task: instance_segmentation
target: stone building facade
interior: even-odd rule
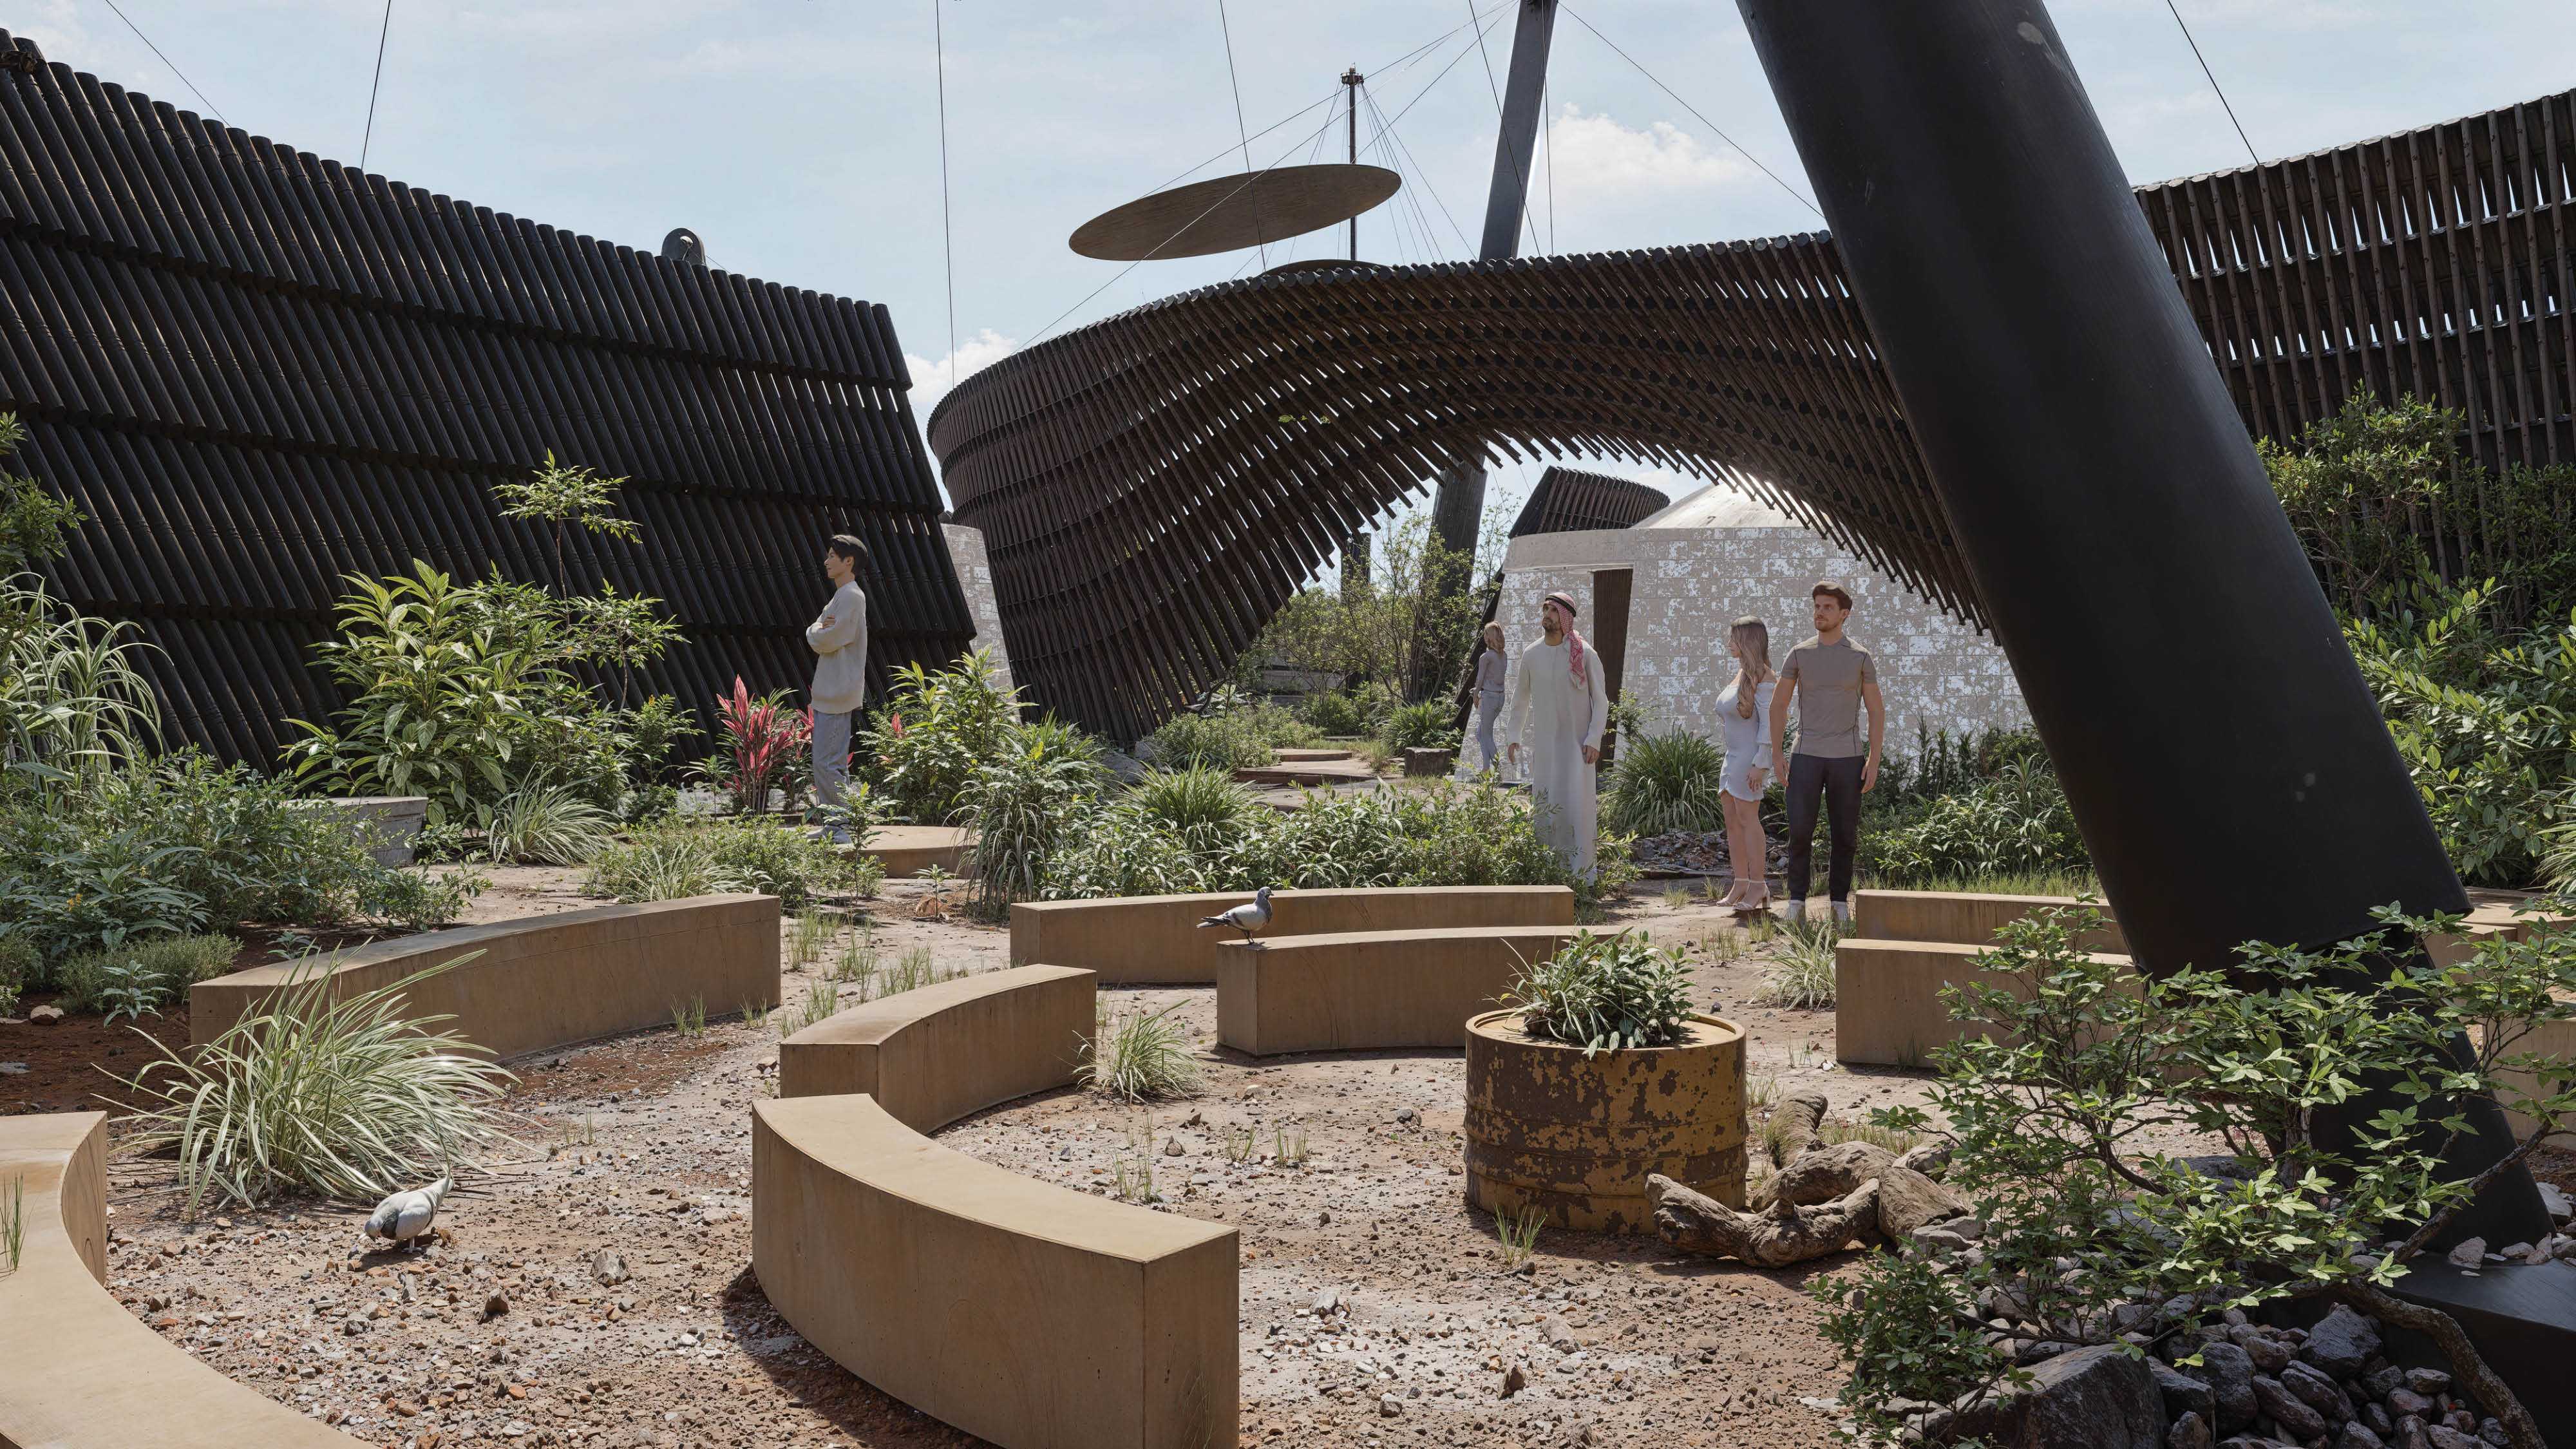
[[[1734,670],[1725,635],[1733,619],[1752,614],[1769,624],[1775,668],[1793,645],[1810,635],[1809,590],[1821,577],[1840,580],[1856,599],[1847,634],[1873,652],[1889,717],[1885,745],[1891,753],[1910,753],[1920,726],[1955,734],[1992,727],[2026,727],[2029,718],[2012,672],[1995,642],[1797,521],[1728,490],[1710,488],[1688,497],[1630,529],[1526,535],[1510,545],[1498,613],[1514,651],[1536,635],[1539,600],[1560,589],[1577,599],[1586,637],[1597,637],[1602,626],[1597,592],[1605,574],[1628,571],[1629,606],[1620,692],[1643,708],[1653,732],[1679,728],[1716,738],[1722,732],[1713,707]]]
[[[990,562],[982,532],[976,528],[944,521],[942,527],[951,560],[965,599],[974,631],[970,647],[989,650],[994,659],[996,684],[1006,690],[1012,687],[1013,678],[1000,618]]]

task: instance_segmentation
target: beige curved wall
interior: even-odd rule
[[[866,1094],[772,1099],[755,1103],[753,1261],[764,1294],[805,1339],[879,1389],[957,1428],[1010,1449],[1204,1449],[1236,1442],[1238,1403],[1237,1233],[1231,1228],[1131,1206],[1035,1181],[931,1143]]]
[[[1095,973],[1077,968],[1041,965],[981,973],[907,992],[837,1014],[784,1040],[779,1049],[779,1096],[786,1098],[864,1093],[873,1096],[888,1114],[916,1132],[928,1133],[986,1106],[1071,1084],[1084,1042],[1095,1030]]]
[[[1550,959],[1573,936],[1572,926],[1389,931],[1295,936],[1219,947],[1218,990],[1219,1040],[1251,1055],[1378,1048],[1463,1046],[1468,1019],[1493,1007],[1529,964]]]
[[[393,983],[414,972],[480,952],[474,959],[411,987],[406,995],[415,1014],[452,1014],[451,1029],[502,1058],[670,1023],[676,1006],[699,1002],[710,1018],[779,1002],[779,901],[763,894],[726,894],[631,905],[613,905],[400,938],[338,954],[333,968],[335,994],[356,994]],[[241,1018],[315,960],[257,967],[195,984],[189,994],[191,1041],[202,1045]]]
[[[349,1449],[357,1442],[232,1381],[162,1339],[105,1291],[105,1114],[92,1112],[0,1118],[0,1194],[23,1181],[26,1228],[22,1259],[13,1273],[0,1264],[0,1444],[22,1449]]]
[[[1197,927],[1200,919],[1253,899],[1249,892],[1018,903],[1012,907],[1011,960],[1014,965],[1041,963],[1081,967],[1097,972],[1102,984],[1202,984],[1217,981],[1218,946],[1241,937],[1233,930]],[[1573,892],[1562,886],[1435,887],[1431,888],[1277,891],[1265,937],[1386,930],[1573,925]]]

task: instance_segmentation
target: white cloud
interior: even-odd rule
[[[909,397],[917,417],[925,421],[941,399],[960,381],[1014,353],[1019,345],[1018,340],[1000,335],[991,328],[983,328],[943,358],[935,360],[907,352],[904,360],[914,382]]]
[[[1569,204],[1633,202],[1713,189],[1756,174],[1734,150],[1706,145],[1696,136],[1660,119],[1640,130],[1624,125],[1606,113],[1587,113],[1570,101],[1561,106],[1548,138],[1555,149],[1554,186]]]

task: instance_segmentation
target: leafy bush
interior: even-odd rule
[[[530,782],[492,806],[476,806],[490,860],[497,862],[529,862],[565,866],[584,864],[615,841],[615,817],[566,786]]]
[[[85,829],[82,822],[22,814],[12,823],[25,827],[45,822],[41,835],[27,830],[9,843],[15,869],[0,885],[0,916],[6,916],[8,935],[24,940],[48,963],[91,950],[113,950],[132,940],[199,930],[207,921],[205,897],[169,881],[190,865],[191,848],[162,843],[141,826],[112,830]]]
[[[1390,749],[1398,751],[1409,749],[1457,749],[1461,733],[1451,725],[1452,708],[1440,701],[1425,701],[1396,708],[1386,718],[1381,733]]]
[[[434,967],[369,991],[333,1000],[330,964],[326,961],[301,974],[207,1044],[183,1054],[167,1048],[127,1083],[143,1104],[133,1145],[138,1152],[176,1151],[187,1213],[193,1217],[208,1194],[248,1207],[295,1189],[339,1199],[370,1199],[438,1174],[451,1174],[513,1144],[490,1123],[489,1112],[515,1078],[464,1037],[431,1029],[450,1017],[403,1018],[407,990],[458,962]]]
[[[1708,831],[1724,829],[1721,801],[1724,778],[1723,748],[1704,736],[1677,730],[1667,733],[1624,738],[1601,799],[1601,821],[1608,828],[1642,837],[1677,831]]]
[[[1300,716],[1320,734],[1327,737],[1351,737],[1367,732],[1369,724],[1357,699],[1347,693],[1337,691],[1310,696],[1300,707]]]
[[[14,1015],[22,993],[35,982],[42,969],[42,961],[31,944],[14,936],[0,935],[0,1016]]]
[[[594,858],[584,884],[585,892],[630,904],[716,893],[732,887],[718,875],[714,847],[705,830],[673,824],[636,833],[632,840],[611,847]]]
[[[854,738],[854,773],[871,785],[893,819],[922,823],[943,823],[953,819],[977,767],[1000,756],[1008,730],[1019,722],[1020,700],[1016,691],[1004,691],[995,684],[996,666],[990,651],[976,649],[947,670],[930,671],[915,663],[897,669],[889,698],[869,715],[868,727]]]
[[[1184,713],[1165,722],[1140,744],[1139,753],[1151,763],[1166,770],[1259,768],[1275,761],[1275,746],[1240,714],[1206,716]]]
[[[1035,896],[1042,887],[1045,863],[1057,851],[1067,826],[1113,783],[1097,743],[1077,729],[1050,718],[1033,725],[1011,727],[998,758],[978,767],[962,797],[961,817],[974,831],[973,869],[976,911],[988,919],[1005,915],[1010,902]]]
[[[65,553],[69,535],[87,520],[72,503],[32,479],[0,472],[0,577],[11,577]],[[5,460],[26,442],[29,435],[14,413],[0,412],[0,460]]]
[[[736,677],[731,695],[715,701],[726,747],[700,765],[699,775],[731,797],[731,808],[740,815],[765,814],[772,790],[784,790],[791,810],[811,783],[811,715],[792,706],[792,691],[781,690],[754,699],[741,677]]]
[[[413,932],[441,929],[460,920],[473,899],[489,886],[489,878],[469,869],[456,868],[434,876],[412,868],[380,870],[361,885],[355,914],[364,918],[389,922]]]
[[[144,1009],[156,1011],[171,1000],[182,997],[191,984],[230,972],[242,945],[237,938],[225,935],[162,936],[111,950],[87,952],[64,960],[56,972],[64,997],[60,1004],[73,1011],[103,1011],[111,1005],[107,990],[121,981],[146,993]]]
[[[1870,844],[1871,866],[1876,877],[1891,885],[1904,886],[1943,878],[2021,873],[2086,873],[2091,865],[2055,772],[2041,763],[2025,759],[1964,792],[1935,798],[1912,823],[1879,833]]]
[[[1504,1000],[1519,1007],[1524,1028],[1533,1036],[1582,1047],[1587,1059],[1600,1051],[1669,1045],[1682,1037],[1691,1012],[1689,970],[1678,951],[1658,951],[1643,932],[1623,932],[1605,937],[1584,930],[1552,957],[1525,968]]]
[[[1214,850],[1239,831],[1253,812],[1267,810],[1225,770],[1200,766],[1150,772],[1133,789],[1125,802],[1150,823],[1169,831],[1194,851]]]
[[[2488,1093],[2535,1124],[2508,1162],[2568,1133],[2576,1102],[2576,1066],[2529,1049],[2576,980],[2576,932],[2539,931],[2522,941],[2491,939],[2447,969],[2417,956],[2391,970],[2385,942],[2370,936],[2315,954],[2250,944],[2230,969],[2183,972],[2139,986],[2124,963],[2099,961],[2080,944],[2099,913],[2071,909],[2015,922],[1976,964],[2006,984],[1952,990],[1953,1015],[1989,1029],[1938,1049],[1933,1105],[1956,1138],[1947,1181],[1984,1225],[1978,1252],[1946,1258],[1873,1254],[1856,1271],[1819,1280],[1826,1334],[1855,1366],[1842,1398],[1867,1439],[1890,1433],[1919,1401],[1948,1402],[1995,1392],[2029,1342],[2111,1343],[2147,1314],[2157,1334],[2187,1335],[2216,1315],[2288,1299],[2322,1299],[2419,1330],[2442,1346],[2463,1383],[2480,1382],[2474,1349],[2447,1314],[2400,1304],[2387,1290],[2442,1235],[2473,1187],[2449,1178],[2443,1157],[2469,1129],[2464,1100]],[[2215,1141],[2226,1157],[2214,1167],[2143,1154],[2145,1143]],[[2484,1405],[2531,1444],[2542,1441],[2505,1390]],[[2389,909],[2378,916],[2401,937],[2454,928],[2457,920],[2410,920]],[[1931,1120],[1920,1108],[1876,1112],[1877,1126],[1917,1132]],[[2364,1120],[2352,1095],[2361,1083],[2384,1084],[2386,1108]]]

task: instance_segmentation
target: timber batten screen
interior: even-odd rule
[[[1141,734],[1223,676],[1273,612],[1360,527],[1454,465],[1547,453],[1619,456],[1734,485],[1857,553],[1964,619],[1981,623],[1976,597],[1829,237],[1808,235],[1637,252],[1269,275],[1169,297],[1031,347],[966,380],[934,411],[929,428],[961,520],[984,530],[1016,675],[1037,701],[1114,735]],[[2576,462],[2576,317],[2570,314],[2576,91],[2304,157],[2139,188],[2138,200],[2250,432],[2287,440],[2363,383],[2387,397],[2410,392],[2465,412],[2470,449],[2490,464]]]
[[[343,575],[406,572],[415,556],[458,574],[554,583],[553,535],[542,525],[500,518],[490,485],[524,479],[546,454],[629,479],[619,505],[643,530],[633,545],[566,532],[564,573],[575,591],[614,586],[664,597],[688,639],[636,680],[701,714],[739,672],[755,691],[805,684],[812,664],[800,633],[829,593],[819,570],[824,539],[850,531],[869,543],[872,694],[893,665],[954,659],[973,632],[939,526],[941,503],[905,397],[910,381],[884,308],[662,259],[418,190],[273,144],[54,64],[0,73],[0,411],[16,411],[33,434],[16,463],[89,514],[67,557],[45,571],[59,596],[84,612],[137,622],[173,740],[272,766],[289,717],[325,721],[340,699],[310,649],[330,633]],[[0,31],[0,51],[32,52]]]

